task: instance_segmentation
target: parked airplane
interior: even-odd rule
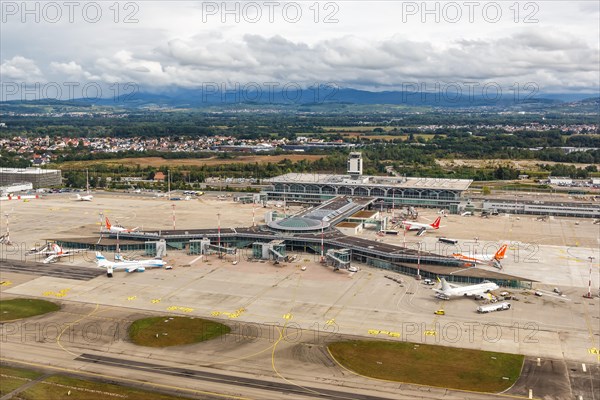
[[[86,170],[86,195],[82,196],[81,197],[78,193],[76,199],[76,200],[81,201],[92,201],[93,197],[90,193],[89,186],[89,176],[87,168]]]
[[[61,258],[71,256],[78,253],[85,252],[87,249],[76,249],[66,250],[54,243],[49,245],[44,246],[38,249],[34,248],[25,254],[28,255],[40,255],[47,256],[42,262],[46,264],[58,261]]]
[[[474,264],[480,264],[491,265],[501,269],[500,261],[505,258],[505,254],[509,245],[504,244],[492,255],[483,255],[475,257],[471,257],[464,255],[460,253],[456,253],[452,254],[452,257]]]
[[[82,196],[78,194],[76,196],[76,200],[81,201],[91,201],[93,200],[93,196],[90,194],[89,194]]]
[[[161,268],[166,266],[166,262],[160,259],[137,260],[119,261],[112,262],[107,260],[100,252],[96,252],[96,261],[98,266],[106,269],[108,277],[112,277],[113,271],[124,270],[129,273],[134,272],[144,272],[146,268]],[[124,260],[121,257],[120,260]]]
[[[498,285],[489,281],[483,281],[483,283],[479,284],[464,286],[450,285],[443,277],[441,280],[441,289],[433,289],[436,293],[436,297],[446,300],[448,300],[453,297],[462,296],[473,296],[477,298],[485,298],[488,292],[498,289]]]
[[[409,230],[418,230],[417,236],[421,236],[428,230],[436,230],[440,228],[441,217],[437,217],[433,223],[429,224],[420,223],[403,220],[401,223],[404,229]]]
[[[139,227],[128,229],[120,225],[111,225],[111,224],[108,218],[106,216],[105,221],[106,230],[112,233],[128,233],[138,231]]]

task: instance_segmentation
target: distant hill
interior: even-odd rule
[[[600,97],[590,97],[585,94],[563,94],[557,93],[537,94],[529,98],[515,99],[512,92],[506,93],[496,100],[479,95],[460,94],[450,91],[446,94],[425,92],[389,91],[375,92],[345,88],[339,89],[322,86],[319,90],[309,89],[298,90],[291,88],[286,92],[278,88],[272,91],[243,90],[220,92],[213,90],[175,89],[159,93],[142,92],[119,98],[89,99],[77,99],[69,101],[61,101],[53,99],[30,101],[11,101],[3,102],[1,111],[34,112],[50,108],[57,112],[81,108],[89,110],[90,106],[101,106],[121,108],[148,108],[152,109],[169,108],[199,108],[238,105],[259,106],[269,104],[301,107],[323,105],[401,105],[411,107],[440,108],[473,108],[483,107],[488,108],[536,110],[553,109],[571,109],[581,107],[587,109],[600,104]]]

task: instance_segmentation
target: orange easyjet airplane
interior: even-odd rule
[[[128,229],[123,227],[119,225],[111,225],[111,224],[108,218],[106,216],[105,221],[105,225],[107,230],[112,233],[129,233],[137,231],[139,227]]]
[[[477,264],[486,264],[490,265],[499,264],[501,260],[505,258],[505,254],[507,249],[507,244],[503,244],[493,255],[483,255],[475,257],[471,257],[464,255],[460,253],[456,253],[452,254],[453,257],[470,263]]]
[[[402,221],[401,223],[404,229],[409,230],[418,230],[417,236],[421,236],[425,231],[430,230],[436,230],[440,228],[441,217],[437,217],[433,223],[429,224],[420,223],[407,221]]]

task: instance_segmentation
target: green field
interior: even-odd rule
[[[62,399],[85,400],[110,399],[118,399],[125,398],[129,400],[170,400],[184,398],[181,397],[146,391],[124,386],[85,380],[65,376],[56,375],[47,378],[41,382],[26,390],[18,394],[18,399],[31,400],[49,400]]]
[[[60,309],[60,305],[45,300],[29,299],[11,299],[9,300],[0,300],[0,322],[1,322],[30,317],[56,311]]]
[[[364,341],[346,341],[329,344],[329,350],[333,357],[343,366],[362,375],[380,379],[457,389],[496,393],[505,390],[515,383],[520,374],[524,356],[511,354],[402,342]]]
[[[37,378],[43,374],[34,371],[15,368],[0,365],[0,396],[3,396],[11,392],[29,381]]]
[[[153,347],[163,347],[190,344],[212,339],[230,332],[230,327],[219,323],[198,318],[178,317],[164,317],[156,317],[146,318],[134,321],[129,328],[129,336],[132,342],[138,345]]]

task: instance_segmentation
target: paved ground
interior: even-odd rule
[[[93,269],[89,267],[82,267],[66,264],[50,264],[50,265],[37,262],[26,262],[18,260],[4,260],[0,262],[0,273],[12,272],[43,276],[57,277],[70,279],[87,281],[105,273],[105,271],[100,269]]]
[[[475,312],[478,302],[467,298],[444,302],[433,297],[430,288],[402,275],[402,286],[384,277],[388,272],[363,265],[358,273],[335,272],[318,264],[314,256],[300,253],[296,262],[276,267],[270,263],[248,262],[242,256],[236,266],[232,258],[198,257],[171,251],[166,260],[176,267],[172,270],[149,270],[144,273],[118,273],[111,280],[103,275],[89,280],[69,280],[84,270],[97,275],[99,271],[84,253],[68,260],[67,267],[16,263],[25,251],[46,237],[92,235],[99,230],[99,212],[128,227],[143,226],[163,229],[172,228],[172,204],[164,199],[136,198],[122,195],[115,199],[96,195],[93,202],[74,202],[64,196],[28,202],[3,203],[3,210],[9,212],[11,238],[18,246],[1,249],[0,290],[2,297],[29,296],[65,301],[66,308],[54,317],[41,317],[45,324],[27,327],[3,324],[1,334],[15,336],[2,345],[2,357],[36,363],[41,359],[54,366],[145,380],[191,389],[199,388],[194,379],[128,370],[78,359],[83,353],[176,367],[198,369],[284,383],[293,382],[310,388],[395,398],[489,398],[485,395],[459,393],[407,385],[382,383],[352,376],[335,365],[323,349],[324,343],[338,335],[400,340],[524,354],[535,361],[540,356],[544,373],[548,360],[567,365],[568,379],[551,379],[559,388],[567,381],[574,396],[580,390],[584,398],[589,381],[570,365],[575,364],[597,365],[600,334],[600,301],[583,299],[590,267],[585,258],[598,251],[594,245],[599,229],[588,220],[559,219],[542,223],[502,216],[487,220],[476,217],[449,216],[443,219],[444,235],[460,239],[462,246],[479,234],[478,244],[499,244],[508,240],[512,248],[503,263],[505,272],[540,280],[541,299],[524,290],[514,293],[521,299],[508,311],[480,315]],[[211,317],[233,325],[237,333],[221,347],[141,350],[115,337],[133,318],[150,313],[172,314]],[[217,211],[223,228],[252,225],[253,205],[239,205],[203,197],[198,201],[174,202],[177,228],[215,227]],[[544,384],[554,372],[542,376],[531,368],[514,390],[533,390],[535,398],[547,388]],[[433,247],[438,233],[419,238],[408,232],[407,243],[414,246],[421,240]],[[280,398],[282,394],[250,388],[243,391],[257,398]],[[57,335],[70,324],[78,324],[80,331]],[[594,288],[598,288],[598,263],[593,264]],[[402,244],[403,236],[383,238],[386,242]],[[520,249],[528,244],[540,244],[535,253]],[[201,384],[219,391],[225,390],[214,382]],[[16,273],[12,265],[24,265],[27,273]],[[560,286],[565,297],[552,294],[553,286]],[[446,316],[434,316],[433,311],[443,306]],[[255,209],[257,223],[266,209]],[[239,393],[242,389],[226,389],[226,393]],[[423,216],[433,220],[434,213]],[[286,326],[285,336],[278,333]],[[100,339],[88,343],[97,334]],[[376,237],[366,232],[362,237]],[[563,246],[577,241],[574,247]]]
[[[264,325],[230,322],[233,329],[230,334],[212,341],[167,349],[137,347],[126,339],[127,328],[131,321],[150,314],[122,308],[79,304],[63,301],[63,309],[58,312],[20,322],[5,323],[0,326],[0,336],[3,342],[1,361],[57,372],[67,373],[132,384],[148,383],[161,389],[211,398],[217,394],[255,399],[308,398],[339,399],[492,399],[498,396],[479,393],[473,393],[368,379],[357,375],[338,366],[327,353],[326,346],[329,341],[351,338],[345,335],[332,334],[324,335],[308,330],[300,331],[282,324],[278,327]]]

